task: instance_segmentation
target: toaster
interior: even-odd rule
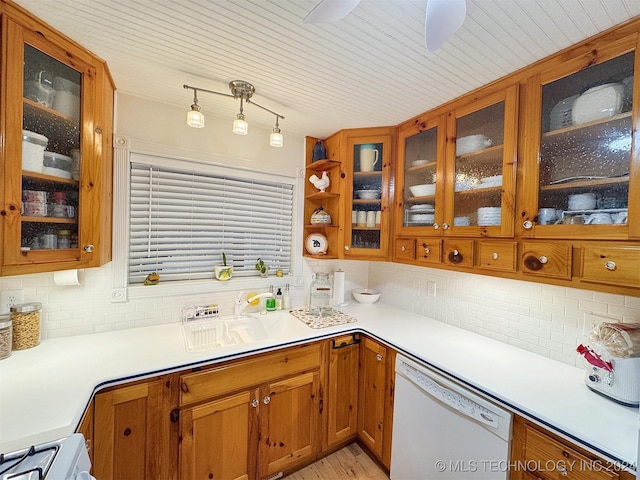
[[[640,404],[640,357],[621,358],[617,357],[612,357],[606,365],[596,366],[585,359],[585,383],[589,389],[612,400],[625,406],[638,407]]]

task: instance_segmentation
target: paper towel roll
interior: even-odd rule
[[[336,306],[340,306],[345,304],[345,272],[341,270],[334,271],[333,277],[334,281],[333,285],[334,305]]]
[[[82,280],[82,276],[81,272],[77,269],[71,269],[73,270],[55,271],[53,278],[55,284],[63,286],[68,285],[80,285]]]

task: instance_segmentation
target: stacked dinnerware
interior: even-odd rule
[[[478,225],[485,226],[500,225],[501,221],[501,207],[482,207],[477,210],[478,221]]]

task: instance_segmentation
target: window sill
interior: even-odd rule
[[[304,277],[291,275],[280,277],[274,275],[266,278],[256,277],[245,277],[233,278],[228,281],[206,280],[170,282],[161,282],[156,285],[136,285],[121,289],[113,289],[111,296],[111,302],[124,302],[130,299],[206,294],[211,294],[246,290],[267,289],[271,284],[275,287],[283,287],[287,284],[293,287],[303,287]]]

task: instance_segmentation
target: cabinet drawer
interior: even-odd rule
[[[413,238],[397,238],[395,242],[395,246],[394,253],[396,259],[401,260],[415,260],[416,248],[416,240]]]
[[[416,255],[416,260],[421,264],[437,264],[441,263],[441,257],[442,251],[441,244],[441,240],[435,240],[432,238],[417,238]]]
[[[269,382],[292,374],[320,367],[321,344],[312,344],[282,352],[258,356],[247,360],[243,360],[209,370],[181,375],[180,380],[180,406],[191,404],[214,398],[223,394]]]
[[[536,276],[564,279],[569,280],[571,277],[571,270],[572,248],[570,244],[547,242],[524,242],[522,245],[521,262],[521,267],[524,274]]]
[[[460,267],[472,268],[474,264],[474,240],[445,240],[443,243],[443,262],[448,265]]]
[[[581,250],[581,280],[588,282],[635,287],[640,287],[640,246],[626,246],[614,247],[592,245],[588,246],[583,246]]]
[[[480,242],[478,246],[478,265],[482,269],[498,271],[515,272],[516,268],[517,250],[517,242]]]
[[[548,436],[526,425],[525,430],[525,456],[524,463],[527,469],[536,478],[552,480],[596,480],[619,479],[619,474],[607,468],[604,462],[591,459]]]

